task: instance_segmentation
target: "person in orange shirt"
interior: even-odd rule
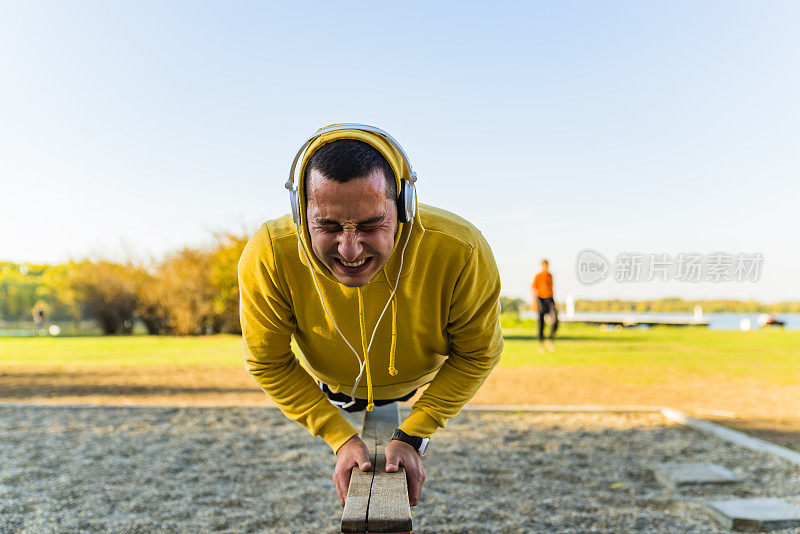
[[[534,278],[531,288],[533,300],[532,304],[535,303],[538,311],[538,334],[540,345],[540,351],[543,351],[543,346],[546,346],[549,351],[555,351],[555,346],[553,340],[558,327],[558,319],[556,307],[553,296],[553,278],[549,270],[549,261],[545,258],[542,262],[542,270]],[[550,315],[551,321],[551,326],[549,338],[545,340],[544,331],[545,322],[544,320],[546,315]]]

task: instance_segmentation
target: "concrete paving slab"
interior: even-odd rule
[[[657,481],[666,487],[674,489],[683,486],[703,484],[730,484],[740,482],[740,479],[735,476],[731,471],[717,464],[705,463],[667,463],[656,466],[653,470],[654,475]]]
[[[706,510],[726,528],[737,531],[746,532],[765,532],[776,530],[800,527],[800,508],[783,500],[775,498],[753,498],[709,502]]]

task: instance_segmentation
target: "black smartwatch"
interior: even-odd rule
[[[428,446],[429,438],[422,438],[414,436],[410,436],[398,428],[394,432],[391,440],[396,440],[401,441],[410,445],[416,450],[420,457],[424,456]]]

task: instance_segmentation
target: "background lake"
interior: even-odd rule
[[[704,313],[702,319],[709,322],[709,328],[713,330],[738,330],[741,322],[745,318],[750,320],[751,328],[756,329],[760,327],[758,320],[761,314],[755,313]],[[691,320],[694,316],[689,313],[641,313],[631,312],[629,313],[621,312],[607,313],[591,313],[592,317],[601,318],[605,317],[612,318],[617,318],[631,316],[638,318],[663,319],[684,319]],[[785,322],[785,328],[792,330],[800,330],[800,314],[784,313],[786,314],[773,314],[776,320]],[[560,317],[564,315],[562,311]]]

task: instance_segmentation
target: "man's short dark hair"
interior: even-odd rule
[[[344,183],[354,179],[368,176],[377,169],[382,170],[386,178],[386,197],[395,201],[397,197],[397,190],[394,172],[389,163],[377,149],[367,143],[361,141],[348,139],[341,139],[325,144],[313,153],[305,169],[304,182],[306,198],[308,197],[307,183],[312,170],[316,170],[326,178],[337,182]]]

